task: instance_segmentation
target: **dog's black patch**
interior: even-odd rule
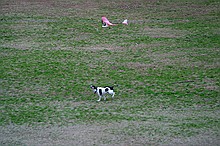
[[[105,88],[105,92],[106,92],[110,89],[107,88]]]
[[[99,89],[99,94],[102,95],[102,91],[103,90]]]
[[[104,88],[108,88],[107,87],[111,89],[112,90],[113,90],[113,86],[107,86]]]

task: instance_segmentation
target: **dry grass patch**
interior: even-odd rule
[[[37,145],[92,145],[90,144],[97,145],[153,145],[157,144],[162,145],[170,145],[174,144],[177,145],[181,145],[186,143],[190,145],[192,144],[205,145],[212,143],[213,144],[217,144],[219,141],[217,132],[218,133],[219,129],[212,128],[207,131],[206,129],[201,129],[197,127],[202,123],[207,123],[206,119],[200,119],[201,117],[208,116],[207,119],[211,118],[215,118],[219,113],[214,113],[211,111],[194,111],[188,110],[184,111],[168,110],[149,110],[147,111],[143,111],[148,118],[148,121],[131,121],[109,122],[103,122],[97,121],[97,123],[85,124],[75,124],[73,123],[68,126],[37,126],[31,127],[27,125],[13,125],[13,124],[2,127],[1,126],[0,141],[1,144],[6,144]],[[191,127],[189,129],[183,125],[180,124],[184,123],[190,126],[192,121],[198,123],[195,123],[195,127]]]
[[[157,28],[145,27],[143,31],[143,33],[151,37],[156,38],[180,38],[185,36],[189,34],[189,32],[181,30],[177,30],[169,28]]]
[[[129,0],[98,1],[46,0],[4,0],[0,2],[1,21],[3,25],[1,25],[1,68],[2,72],[0,81],[3,86],[0,90],[1,94],[0,139],[0,145],[185,145],[217,145],[219,141],[219,62],[218,19],[219,2],[215,0],[209,1],[177,1],[139,0],[135,1]],[[96,102],[98,97],[90,90],[89,85],[94,83],[98,86],[114,85],[114,83],[118,85],[115,89],[116,94],[114,99],[110,98],[106,101]],[[105,29],[101,27],[100,19],[103,14],[113,22],[122,22],[118,19],[128,19],[130,24],[126,26],[118,26]]]
[[[120,52],[126,49],[126,48],[118,46],[110,45],[106,45],[108,44],[104,45],[100,45],[96,46],[85,47],[81,48],[84,49],[94,51],[101,51],[105,50],[117,52],[117,51],[121,51]]]
[[[149,58],[149,63],[139,62],[131,62],[125,63],[125,66],[132,69],[142,70],[146,70],[150,68],[153,69],[164,68],[168,66],[176,66],[174,65],[184,66],[190,62],[190,58],[187,54],[187,53],[176,51],[174,52],[164,53],[160,51],[161,52],[153,52],[149,51],[145,57]],[[174,59],[175,58],[177,59]]]
[[[159,66],[156,64],[146,64],[138,62],[129,62],[125,64],[126,67],[132,69],[145,70],[149,68],[156,68]]]

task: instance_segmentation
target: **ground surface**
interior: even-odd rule
[[[0,89],[0,145],[213,145],[220,145],[220,81],[220,2],[216,0],[202,0],[198,1],[186,0],[172,0],[166,1],[148,0],[125,0],[101,1],[97,0],[91,1],[73,0],[0,0],[0,7]],[[92,84],[101,86],[116,85],[115,90],[116,94],[114,101],[110,98],[106,101],[97,102],[98,97],[92,93],[89,87]],[[106,16],[112,22],[118,23],[128,18],[129,26],[118,25],[110,28],[101,28],[101,16]]]

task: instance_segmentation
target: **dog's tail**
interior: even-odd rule
[[[112,86],[104,86],[110,88],[111,90],[115,89],[113,88],[118,86],[119,85],[115,84]]]

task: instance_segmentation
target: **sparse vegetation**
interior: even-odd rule
[[[0,4],[0,49],[1,53],[0,66],[1,73],[0,78],[1,87],[0,92],[0,108],[1,112],[0,119],[0,145],[67,145],[71,144],[76,145],[158,145],[219,145],[220,118],[220,77],[220,37],[219,33],[220,15],[220,2],[216,0],[209,0],[193,1],[189,0],[149,1],[139,0],[135,1],[129,0],[123,1],[74,1],[68,0],[46,1],[42,0],[32,1],[10,1],[2,0]],[[117,84],[115,99],[100,102],[96,102],[97,98],[89,88],[90,84],[103,86]],[[112,22],[121,22],[124,18],[129,20],[129,26],[120,25],[109,28],[101,28],[100,20],[103,15],[107,16]],[[46,140],[36,138],[35,133],[42,134],[46,134]],[[87,135],[87,140],[83,139]]]

